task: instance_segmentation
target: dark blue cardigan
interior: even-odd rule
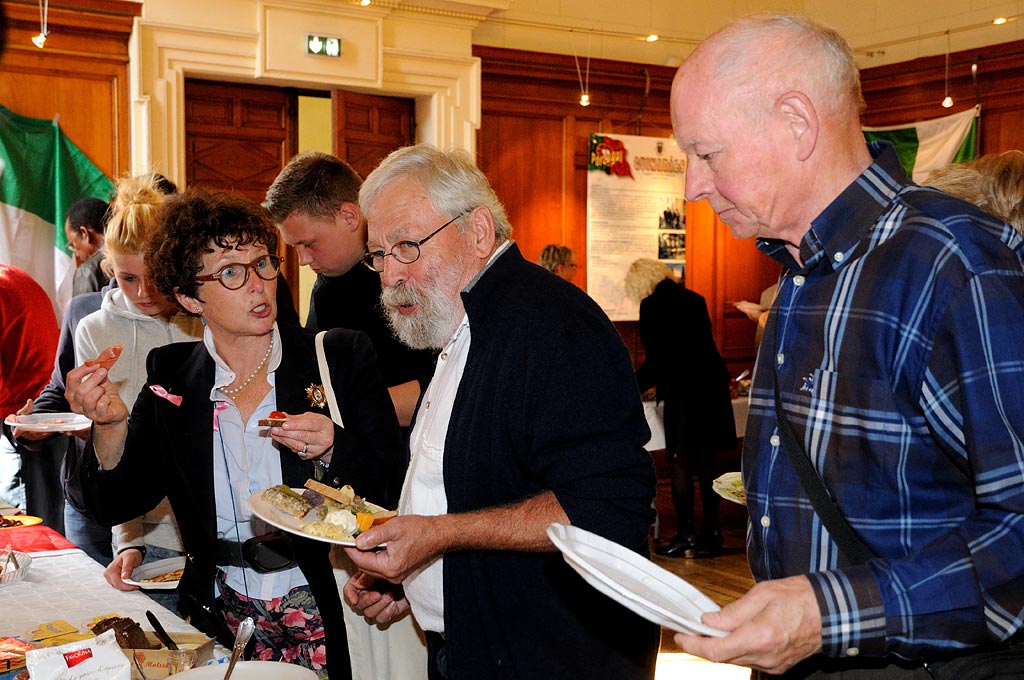
[[[626,347],[603,311],[581,289],[524,260],[514,243],[463,295],[472,336],[466,367],[454,404],[444,455],[444,475],[449,513],[465,512],[515,502],[547,490],[553,490],[571,522],[647,555],[655,477],[650,456],[643,447],[650,436]],[[447,554],[444,559],[445,630],[450,680],[489,678],[651,678],[660,631],[587,585],[556,553],[468,551]]]

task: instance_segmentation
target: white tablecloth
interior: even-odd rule
[[[657,451],[665,448],[664,425],[663,415],[664,411],[664,404],[652,400],[643,402],[646,419],[651,430],[651,438],[645,447],[647,451]],[[742,438],[745,432],[749,408],[749,399],[746,395],[732,400],[732,405],[736,429],[736,437]]]
[[[69,553],[53,555],[35,554],[27,577],[18,583],[0,589],[0,636],[23,636],[43,623],[59,620],[67,621],[83,632],[88,630],[86,624],[99,615],[114,614],[132,618],[146,630],[151,629],[144,612],[151,610],[169,632],[197,632],[195,628],[139,591],[124,592],[109,585],[102,576],[104,568],[80,550]]]

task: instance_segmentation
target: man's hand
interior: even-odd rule
[[[357,571],[349,580],[343,588],[343,596],[352,605],[354,610],[366,618],[369,622],[385,627],[400,618],[409,611],[410,607],[408,600],[402,594],[397,596],[393,588],[380,588],[381,582],[376,578],[362,571]]]
[[[400,583],[414,571],[443,553],[448,547],[441,529],[445,516],[404,515],[396,517],[359,535],[356,540],[357,548],[346,547],[345,551],[359,569],[371,576],[395,583]]]
[[[131,549],[127,549],[117,555],[104,572],[105,579],[114,587],[119,590],[125,591],[138,590],[137,586],[131,585],[124,582],[123,579],[130,578],[134,570],[142,561],[142,554],[139,550]]]
[[[717,612],[705,614],[701,619],[705,625],[727,631],[729,635],[723,638],[703,637],[677,633],[674,639],[683,651],[713,661],[744,666],[778,675],[821,649],[821,616],[815,596],[807,577],[799,576],[758,583],[744,596]]]

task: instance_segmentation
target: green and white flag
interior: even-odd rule
[[[63,227],[66,210],[79,199],[92,196],[105,201],[110,199],[114,185],[59,128],[56,121],[27,118],[0,106],[0,261],[25,270],[47,291],[59,320],[71,292],[71,276],[74,264],[69,252]]]
[[[976,154],[980,105],[972,109],[947,116],[906,125],[883,127],[864,127],[863,132],[867,141],[884,140],[893,143],[902,164],[915,183],[922,183],[932,170],[943,168],[954,162],[966,162],[974,159]]]

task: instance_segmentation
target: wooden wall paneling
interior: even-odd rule
[[[267,189],[297,149],[297,98],[294,92],[280,88],[237,83],[217,82],[187,79],[185,86],[186,181],[189,186],[197,185],[236,193],[262,205]],[[284,261],[282,272],[298,309],[298,265],[293,251],[282,244],[278,247]]]
[[[590,107],[579,107],[580,87],[574,58],[476,46],[473,53],[482,59],[482,122],[478,137],[479,163],[504,202],[515,230],[513,234],[527,258],[535,259],[544,243],[561,242],[574,249],[579,266],[575,283],[586,288],[586,214],[588,143],[591,132],[671,137],[669,94],[675,69],[592,59],[590,66]],[[736,241],[704,201],[687,207],[687,285],[707,299],[717,343],[734,375],[754,363],[754,324],[731,305],[741,299],[758,300],[762,290],[776,281],[778,266],[757,251],[752,241]],[[644,358],[634,321],[615,323],[636,364]],[[560,140],[555,137],[559,125],[563,132]]]
[[[7,42],[0,69],[0,103],[16,113],[33,118],[50,119],[59,116],[58,123],[67,136],[110,178],[115,179],[130,172],[130,138],[128,64],[128,46],[134,18],[141,13],[141,4],[125,0],[81,0],[77,2],[50,2],[48,12],[49,35],[42,50],[30,42],[40,29],[39,4],[34,1],[7,0],[2,3],[7,19]]]
[[[567,226],[564,222],[565,177],[564,152],[565,123],[562,117],[488,114],[485,121],[491,134],[481,136],[478,146],[481,167],[502,201],[513,228],[513,235],[525,257],[535,261],[544,245],[551,243],[567,243]],[[583,280],[584,272],[577,270],[577,276]]]
[[[362,177],[366,177],[390,151],[413,143],[415,135],[414,126],[415,104],[413,100],[387,97],[336,90],[332,92],[332,109],[334,120],[334,154],[349,163]]]
[[[955,105],[948,110],[941,107],[945,84],[945,54],[926,57],[903,63],[861,70],[861,81],[867,107],[864,117],[865,125],[891,125],[939,117],[974,107],[977,98],[982,106],[980,133],[980,150],[982,154],[1024,147],[1024,40],[950,53],[950,93]],[[978,64],[977,89],[971,74],[971,65]]]

